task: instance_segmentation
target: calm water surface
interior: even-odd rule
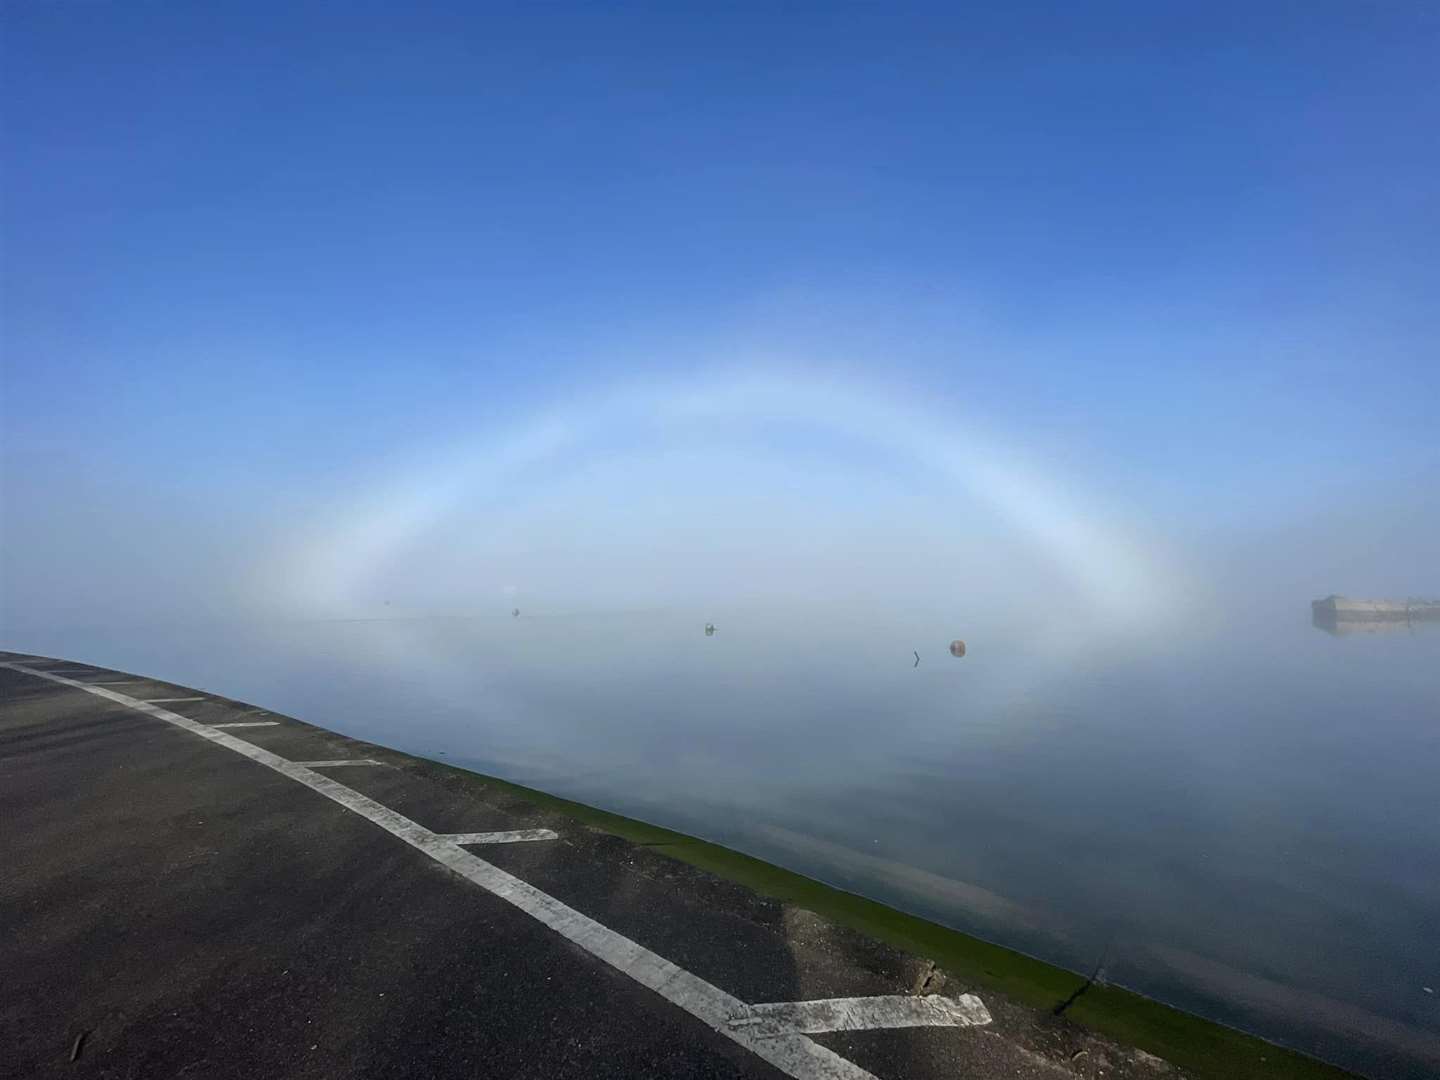
[[[1376,1075],[1425,1075],[1440,1063],[1440,626],[1336,637],[1311,626],[1304,601],[1289,609],[1249,610],[1130,640],[1091,636],[1084,626],[1021,623],[976,615],[942,621],[752,611],[133,627],[28,634],[5,645],[139,671],[254,702],[359,737],[477,769],[705,837],[1073,968],[1262,1033]],[[967,638],[970,654],[957,661],[945,649],[954,636]]]

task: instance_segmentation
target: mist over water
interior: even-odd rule
[[[438,5],[21,5],[4,15],[5,186],[0,225],[0,647],[143,671],[693,833],[1383,1077],[1440,1073],[1440,626],[1333,635],[1311,625],[1312,599],[1440,597],[1440,198],[1440,83],[1432,76],[1440,23],[1429,5],[939,9],[584,6],[498,13]]]
[[[1431,583],[1440,489],[1423,455],[1365,488],[1336,478],[1267,497],[1240,466],[1210,470],[1217,492],[1176,498],[1151,480],[1097,485],[1093,461],[1058,453],[1042,431],[1008,428],[880,388],[873,380],[725,369],[670,383],[614,383],[462,434],[416,440],[342,486],[279,509],[295,486],[283,476],[227,529],[169,513],[153,490],[90,503],[28,490],[37,518],[8,522],[4,646],[101,663],[223,693],[386,745],[476,769],[704,837],[984,937],[1378,1075],[1424,1075],[1440,1062],[1435,936],[1440,887],[1440,626],[1335,636],[1311,626],[1309,600],[1332,593],[1407,597]]]
[[[621,385],[513,419],[476,437],[420,443],[366,479],[283,515],[244,521],[245,544],[179,519],[159,525],[152,496],[82,510],[104,527],[63,534],[56,559],[52,532],[13,528],[4,646],[111,665],[226,694],[355,735],[690,832],[1069,967],[1381,1075],[1422,1075],[1440,1059],[1434,938],[1440,902],[1440,626],[1336,636],[1311,626],[1309,600],[1333,591],[1404,596],[1429,580],[1437,504],[1432,484],[1355,492],[1247,521],[1086,483],[1085,474],[1031,439],[882,393],[873,385],[727,373],[660,388]]]

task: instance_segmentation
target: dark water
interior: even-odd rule
[[[1440,627],[1334,636],[1311,626],[1304,601],[1292,608],[1248,610],[1126,640],[1092,635],[1083,627],[978,617],[879,624],[870,616],[784,616],[759,611],[180,626],[12,634],[4,645],[144,672],[261,704],[366,739],[451,761],[712,839],[1044,958],[1247,1028],[1377,1076],[1440,1074]],[[954,660],[946,645],[965,636],[970,654]]]

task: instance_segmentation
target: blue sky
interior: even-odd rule
[[[72,616],[96,594],[133,609],[167,572],[224,608],[257,550],[283,549],[288,531],[320,535],[411,476],[422,487],[558,408],[573,417],[635,387],[710,388],[759,372],[826,393],[870,397],[1003,450],[1077,503],[1071,517],[1179,542],[1199,532],[1278,529],[1352,497],[1433,514],[1440,457],[1440,142],[1440,84],[1433,78],[1440,14],[1431,4],[997,5],[993,11],[871,5],[189,5],[10,4],[4,14],[3,401],[4,586],[13,613],[53,616],[43,591],[65,578]],[[832,449],[821,417],[778,436],[720,420],[703,428],[721,497],[726,454],[781,472],[822,452],[839,472],[870,457],[863,439]],[[864,522],[883,486],[818,485],[841,521]],[[616,441],[602,418],[571,454],[595,456]],[[622,469],[606,476],[617,516],[628,499]],[[155,556],[158,529],[174,548]]]

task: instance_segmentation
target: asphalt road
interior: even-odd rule
[[[772,1077],[920,1080],[959,1077],[1173,1076],[1166,1064],[1095,1038],[1068,1022],[959,985],[925,961],[484,785],[456,785],[435,765],[195,690],[77,663],[0,655],[0,1075],[8,1077]]]

